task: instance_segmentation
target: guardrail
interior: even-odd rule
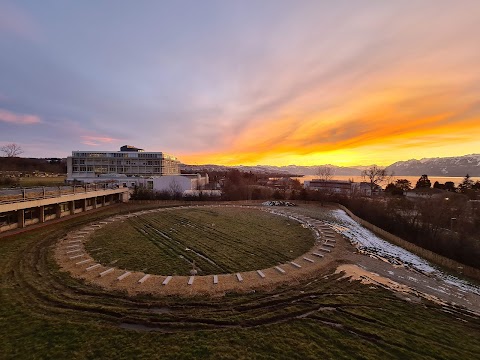
[[[65,196],[69,195],[99,191],[118,189],[121,188],[117,185],[107,184],[93,184],[95,185],[72,186],[51,187],[33,188],[29,188],[11,189],[0,191],[0,204],[8,204],[25,202],[45,199]]]

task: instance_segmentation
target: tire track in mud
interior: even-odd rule
[[[217,330],[223,328],[244,328],[275,324],[310,316],[302,316],[325,306],[336,308],[349,307],[358,305],[347,303],[335,302],[334,298],[343,297],[345,293],[322,292],[323,286],[299,294],[299,289],[312,287],[312,283],[289,287],[265,294],[251,294],[220,298],[183,299],[173,298],[154,298],[147,296],[129,297],[123,294],[104,291],[71,278],[67,274],[59,272],[52,255],[52,248],[60,234],[55,233],[39,241],[33,241],[27,251],[18,253],[12,268],[5,277],[5,281],[9,282],[16,294],[16,301],[28,306],[28,311],[38,316],[46,318],[67,317],[72,321],[84,323],[89,321],[106,323],[115,326],[127,327],[164,332],[172,332],[202,330]],[[327,305],[319,304],[315,299],[329,300]],[[156,313],[154,309],[167,309],[160,314]],[[355,284],[346,283],[355,288]]]
[[[1,281],[9,283],[8,291],[15,294],[15,301],[22,304],[33,315],[39,318],[65,320],[84,324],[88,323],[94,326],[110,326],[136,331],[156,331],[162,333],[176,333],[202,330],[217,331],[224,329],[246,329],[290,322],[311,322],[340,331],[349,333],[362,340],[373,344],[395,348],[402,347],[393,339],[385,339],[370,331],[364,329],[363,324],[386,328],[390,324],[351,312],[356,309],[376,309],[378,300],[385,300],[393,304],[404,302],[388,292],[381,290],[371,291],[359,283],[346,280],[337,280],[341,275],[331,275],[335,270],[335,265],[317,274],[316,278],[281,287],[271,292],[237,295],[229,294],[222,298],[177,298],[173,297],[153,298],[146,295],[131,297],[121,293],[105,291],[72,278],[68,274],[60,272],[52,254],[55,242],[64,236],[64,231],[53,231],[40,240],[30,240],[24,251],[19,251],[13,260],[8,263],[9,268]],[[456,316],[465,317],[461,310],[455,310]],[[409,312],[401,310],[402,316],[409,317]],[[360,326],[352,326],[351,319],[357,322]],[[443,348],[448,345],[440,344]]]

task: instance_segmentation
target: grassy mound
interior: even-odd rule
[[[87,249],[96,260],[104,264],[114,263],[116,267],[163,275],[189,275],[194,260],[199,275],[229,273],[266,268],[294,259],[309,250],[314,244],[313,234],[296,221],[254,209],[220,207],[200,207],[187,209],[177,209],[133,217],[121,223],[114,223],[96,231],[87,243]]]
[[[480,352],[480,318],[459,309],[448,310],[429,302],[418,304],[406,302],[390,292],[344,279],[339,281],[340,275],[331,275],[334,269],[326,269],[314,279],[266,292],[247,294],[229,294],[222,298],[152,298],[147,296],[127,297],[123,294],[110,292],[84,284],[59,271],[52,254],[52,246],[67,232],[91,221],[102,219],[123,208],[119,206],[11,237],[0,239],[0,359],[134,359],[200,359],[204,358],[223,359],[475,359]]]

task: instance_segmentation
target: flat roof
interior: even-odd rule
[[[76,153],[95,154],[100,154],[98,155],[107,154],[137,154],[135,155],[142,154],[140,155],[149,154],[153,154],[162,155],[163,157],[167,157],[173,160],[179,160],[174,156],[173,155],[163,152],[151,152],[143,151],[139,152],[133,151],[92,151],[80,150],[76,150],[71,152],[73,157]],[[137,157],[133,155],[132,155],[132,157]]]

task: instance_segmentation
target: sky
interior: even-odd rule
[[[185,164],[257,165],[388,165],[396,161],[429,157],[458,156],[480,152],[480,1],[374,1],[297,1],[266,0],[216,1],[142,1],[0,0],[0,145],[15,143],[21,146],[26,157],[66,157],[76,150],[115,151],[125,144],[176,155]]]

